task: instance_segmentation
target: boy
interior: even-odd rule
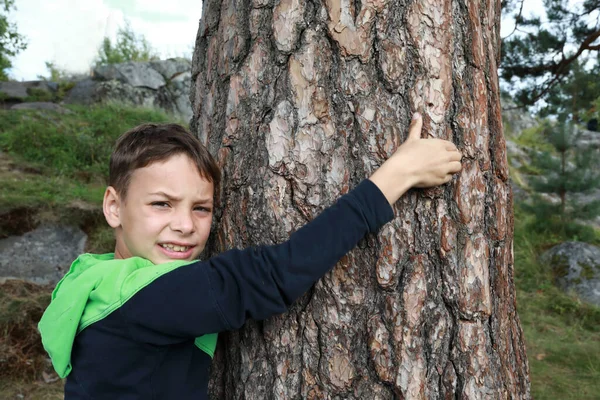
[[[194,136],[178,125],[143,125],[126,132],[118,141],[111,157],[109,184],[104,196],[103,209],[107,222],[115,231],[116,244],[114,254],[80,256],[53,292],[52,301],[39,324],[42,340],[60,377],[67,376],[65,399],[203,399],[207,397],[208,372],[216,341],[216,332],[240,328],[248,318],[262,319],[281,313],[323,275],[368,232],[375,232],[393,217],[392,204],[410,187],[426,187],[447,183],[461,168],[461,155],[453,143],[437,139],[420,139],[422,120],[419,114],[414,115],[407,141],[372,175],[280,245],[230,250],[205,261],[196,261],[208,238],[212,219],[214,193],[219,190],[220,172],[212,157]]]

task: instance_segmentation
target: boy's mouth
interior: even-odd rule
[[[185,252],[189,250],[192,246],[184,246],[176,245],[168,243],[161,243],[160,246],[168,250],[178,252]]]

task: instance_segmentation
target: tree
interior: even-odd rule
[[[580,58],[590,56],[594,59],[598,58],[600,47],[600,20],[597,15],[600,11],[600,0],[588,0],[581,2],[574,2],[567,0],[544,0],[545,21],[539,15],[528,19],[522,15],[524,0],[503,0],[503,7],[505,12],[514,14],[515,28],[512,34],[503,41],[502,49],[501,76],[508,82],[518,83],[519,87],[516,92],[516,100],[523,105],[532,105],[538,100],[546,97],[555,86],[560,85],[569,74]]]
[[[588,68],[584,67],[586,63],[576,60],[572,65],[569,72],[564,78],[561,84],[554,86],[549,90],[545,99],[545,105],[539,109],[539,115],[543,117],[552,116],[562,119],[569,118],[575,123],[585,123],[587,118],[593,111],[595,107],[594,104],[600,93],[600,63],[596,62],[592,67]]]
[[[131,27],[129,22],[127,21],[124,28],[119,28],[117,32],[116,42],[114,45],[109,37],[105,37],[98,51],[95,63],[95,66],[113,64],[117,64],[130,61],[149,61],[159,59],[158,55],[143,35],[135,33]]]
[[[499,54],[500,2],[357,2],[289,0],[275,1],[211,0],[205,1],[193,60],[192,127],[217,158],[225,177],[211,251],[279,242],[368,175],[404,141],[411,114],[418,109],[424,115],[425,132],[434,137],[453,139],[464,154],[463,171],[450,185],[424,191],[412,191],[395,205],[396,219],[375,236],[369,236],[284,315],[261,322],[249,321],[242,330],[221,335],[211,383],[213,398],[342,398],[346,399],[385,398],[530,398],[530,390],[524,340],[515,304],[512,245],[513,237],[512,199],[501,119],[497,69]]]
[[[532,154],[532,167],[540,171],[539,175],[530,178],[530,183],[536,194],[530,204],[523,204],[524,208],[537,217],[531,228],[560,234],[564,237],[576,237],[580,240],[594,237],[593,229],[586,228],[580,222],[594,220],[600,213],[600,200],[581,201],[582,197],[600,187],[600,173],[596,172],[598,168],[597,151],[594,149],[577,146],[578,133],[573,124],[561,121],[553,125],[546,123],[547,140],[554,150],[554,154],[548,151]],[[542,197],[537,193],[552,194],[558,196],[560,202],[554,202]]]
[[[4,81],[8,80],[8,74],[7,70],[11,68],[12,64],[10,59],[26,48],[25,38],[18,33],[15,25],[8,22],[8,14],[12,8],[14,10],[14,0],[0,0],[0,81]]]

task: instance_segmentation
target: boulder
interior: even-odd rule
[[[143,62],[125,62],[127,63],[101,66],[94,69],[94,78],[97,80],[108,81],[115,80],[136,87],[142,87],[156,90],[165,85],[166,81],[161,74],[152,68],[151,64]]]
[[[87,237],[85,233],[76,227],[48,225],[38,227],[38,228],[21,236],[15,236],[0,240],[0,278],[16,278],[39,284],[55,284],[68,270],[70,265],[77,256],[83,252]]]
[[[28,96],[27,89],[23,82],[0,82],[0,98],[11,100],[18,100],[23,101]]]
[[[93,103],[94,101],[93,97],[96,90],[97,82],[90,78],[87,78],[76,83],[74,87],[68,92],[63,101],[66,104],[78,104],[89,105]]]
[[[10,109],[13,110],[23,110],[27,109],[42,110],[48,110],[60,113],[61,114],[68,114],[73,112],[55,103],[45,102],[31,102],[29,103],[21,103],[13,105]]]
[[[164,77],[165,80],[170,81],[176,78],[183,73],[191,71],[191,61],[183,58],[171,58],[171,59],[155,61],[150,62],[151,67]],[[191,78],[191,72],[190,75]]]
[[[593,131],[584,129],[578,129],[577,133],[578,135],[576,143],[576,146],[587,149],[588,148],[600,149],[600,132]]]
[[[520,136],[523,130],[531,128],[539,124],[534,117],[526,110],[522,108],[516,108],[516,103],[509,99],[503,98],[501,99],[502,111],[502,118],[505,125],[505,133],[507,136],[516,137]]]
[[[36,81],[16,82],[11,81],[7,82],[0,82],[0,98],[7,100],[12,100],[25,101],[28,97],[43,96],[51,97],[58,87],[56,83],[44,81]]]
[[[540,258],[540,262],[547,265],[552,269],[555,279],[555,284],[564,291],[575,293],[580,298],[585,301],[595,305],[600,306],[600,248],[586,243],[578,242],[565,242],[546,251]]]
[[[156,104],[161,108],[173,114],[179,115],[184,119],[189,121],[192,117],[192,110],[189,96],[191,77],[191,73],[188,71],[178,75],[165,86],[157,91]]]
[[[93,96],[92,95],[93,102],[97,103],[116,102],[151,108],[156,107],[156,91],[143,87],[135,87],[131,85],[114,80],[110,81],[102,82],[97,83]]]

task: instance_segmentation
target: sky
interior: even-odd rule
[[[115,39],[118,28],[123,27],[127,18],[135,34],[143,34],[162,58],[181,56],[191,57],[202,9],[202,0],[18,0],[14,3],[18,9],[9,13],[9,19],[17,25],[18,32],[27,38],[28,48],[12,59],[13,66],[9,74],[17,80],[36,80],[38,75],[47,75],[46,61],[54,62],[59,68],[78,73],[88,73],[104,36]]]
[[[162,58],[181,56],[191,57],[202,9],[202,0],[16,0],[17,10],[10,13],[10,20],[16,23],[19,33],[27,38],[28,48],[13,59],[13,66],[10,75],[17,80],[35,80],[40,75],[48,75],[44,62],[51,61],[59,68],[76,73],[88,73],[102,41],[105,36],[115,39],[118,28],[123,27],[127,18],[134,32],[142,34],[159,53]],[[541,0],[524,0],[524,15],[528,15],[533,11],[543,9]],[[502,36],[506,36],[513,29],[509,20],[502,22]]]

